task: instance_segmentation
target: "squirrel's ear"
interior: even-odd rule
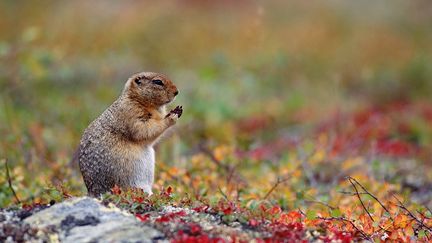
[[[139,85],[142,84],[142,79],[139,77],[138,77],[134,79],[134,82]]]

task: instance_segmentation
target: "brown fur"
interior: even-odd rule
[[[142,154],[153,150],[152,146],[165,131],[176,123],[181,114],[182,109],[178,107],[167,114],[164,106],[173,100],[178,92],[177,88],[165,75],[149,72],[144,72],[130,76],[121,95],[103,114],[90,124],[84,133],[80,143],[78,160],[85,183],[91,195],[98,195],[110,190],[113,186],[130,187],[143,184],[135,178],[142,176],[136,172],[148,174],[150,178],[144,177],[153,183],[153,168],[140,168],[141,164],[137,163],[142,158]],[[162,82],[161,86],[154,82]],[[149,183],[145,182],[146,189]]]

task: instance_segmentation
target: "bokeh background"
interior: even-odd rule
[[[8,162],[13,185],[21,201],[42,200],[46,193],[58,193],[59,187],[76,196],[86,192],[76,166],[71,160],[84,128],[117,98],[126,79],[133,73],[144,71],[165,72],[177,85],[181,93],[173,105],[183,105],[184,113],[174,134],[158,146],[158,177],[155,187],[159,189],[173,184],[179,192],[187,190],[185,183],[203,194],[213,191],[224,191],[226,195],[239,193],[226,182],[214,185],[224,170],[215,167],[215,161],[235,165],[241,175],[252,180],[241,183],[246,194],[252,198],[269,188],[280,172],[294,173],[299,179],[273,193],[283,205],[291,205],[286,201],[303,199],[299,191],[328,202],[328,191],[337,187],[338,182],[331,181],[333,171],[351,170],[343,175],[355,173],[378,185],[392,183],[393,189],[413,196],[416,191],[424,194],[432,180],[430,169],[431,164],[432,120],[432,4],[428,1],[341,1],[275,1],[196,1],[4,1],[0,2],[0,207],[15,202],[7,182],[5,162]],[[384,135],[375,131],[354,148],[349,147],[337,162],[324,148],[320,154],[318,149],[338,143],[347,144],[352,138],[339,141],[337,131],[352,131],[351,114],[358,120],[376,117],[368,126],[386,130]],[[369,145],[376,144],[385,152],[372,158]],[[313,159],[309,164],[297,162],[309,150]],[[431,199],[419,197],[412,199],[426,205]],[[380,147],[381,140],[388,142]],[[408,181],[412,177],[419,181]]]

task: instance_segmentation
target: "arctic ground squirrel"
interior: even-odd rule
[[[108,191],[116,185],[122,188],[141,188],[151,195],[154,178],[155,156],[154,145],[165,131],[174,125],[182,114],[182,107],[178,106],[170,112],[166,112],[166,105],[172,102],[178,93],[178,89],[165,75],[151,72],[143,72],[132,75],[127,81],[119,98],[88,126],[81,139],[78,154],[79,167],[90,196],[98,196]]]

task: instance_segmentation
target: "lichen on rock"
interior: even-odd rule
[[[61,203],[56,204],[25,219],[24,222],[34,226],[40,229],[48,228],[55,229],[58,233],[58,239],[62,242],[152,242],[153,238],[159,240],[164,238],[163,234],[157,230],[144,225],[140,222],[132,215],[117,208],[111,208],[103,206],[97,199],[85,197],[73,198]]]

